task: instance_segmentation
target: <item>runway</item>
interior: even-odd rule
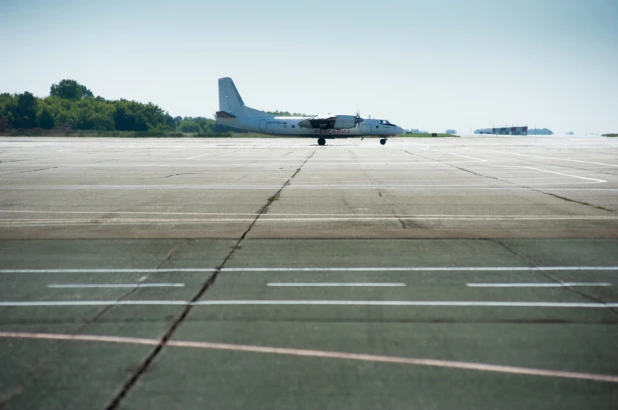
[[[618,141],[602,137],[476,137],[453,139],[390,139],[384,147],[374,139],[329,140],[323,148],[312,139],[163,139],[0,138],[0,365],[0,408],[317,408],[325,409],[428,408],[613,408],[618,401]]]

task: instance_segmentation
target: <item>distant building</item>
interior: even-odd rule
[[[528,135],[528,126],[510,126],[512,127],[487,128],[474,130],[476,134],[482,134],[505,135]]]

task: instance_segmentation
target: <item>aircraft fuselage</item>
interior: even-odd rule
[[[361,123],[357,124],[352,128],[338,129],[307,128],[299,125],[300,122],[313,117],[273,117],[269,118],[251,117],[238,117],[236,118],[217,118],[219,124],[253,132],[271,135],[303,137],[318,137],[321,135],[325,138],[359,137],[370,136],[382,136],[387,137],[401,134],[403,130],[395,125],[387,124],[384,120],[374,119],[364,119]]]
[[[387,137],[402,134],[404,130],[387,120],[370,118],[366,119],[361,118],[359,114],[353,115],[333,115],[302,117],[278,117],[269,113],[246,106],[231,78],[219,78],[219,110],[216,114],[216,119],[218,124],[253,132],[271,135],[302,137],[318,137],[318,145],[324,145],[327,138],[339,138],[372,136],[381,137],[380,144],[385,145]]]

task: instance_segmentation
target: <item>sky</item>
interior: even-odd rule
[[[48,96],[51,85],[63,79],[74,79],[105,99],[126,99],[157,104],[173,116],[198,116],[213,117],[218,108],[217,78],[232,77],[245,103],[252,108],[318,114],[354,114],[359,110],[362,117],[385,118],[402,127],[441,132],[448,128],[466,134],[477,128],[510,125],[523,125],[579,134],[618,132],[618,0],[314,0],[310,2],[287,0],[166,0],[0,0],[0,37],[3,41],[0,69],[0,92],[19,93],[28,91],[40,97]]]

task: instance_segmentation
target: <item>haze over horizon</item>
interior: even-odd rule
[[[41,97],[47,96],[51,85],[63,79],[74,79],[105,99],[126,99],[157,104],[173,116],[212,116],[218,108],[217,78],[232,77],[247,105],[258,109],[296,112],[353,114],[359,109],[362,116],[385,118],[405,128],[416,128],[441,132],[450,127],[464,134],[476,128],[524,124],[561,133],[572,131],[578,134],[618,132],[617,74],[618,60],[618,1],[608,0],[523,0],[516,2],[497,0],[449,1],[445,0],[315,1],[310,7],[281,0],[218,2],[182,0],[172,3],[141,0],[114,0],[92,3],[73,0],[1,0],[0,35],[7,40],[4,45],[5,62],[0,66],[0,92],[19,93],[27,91]]]

